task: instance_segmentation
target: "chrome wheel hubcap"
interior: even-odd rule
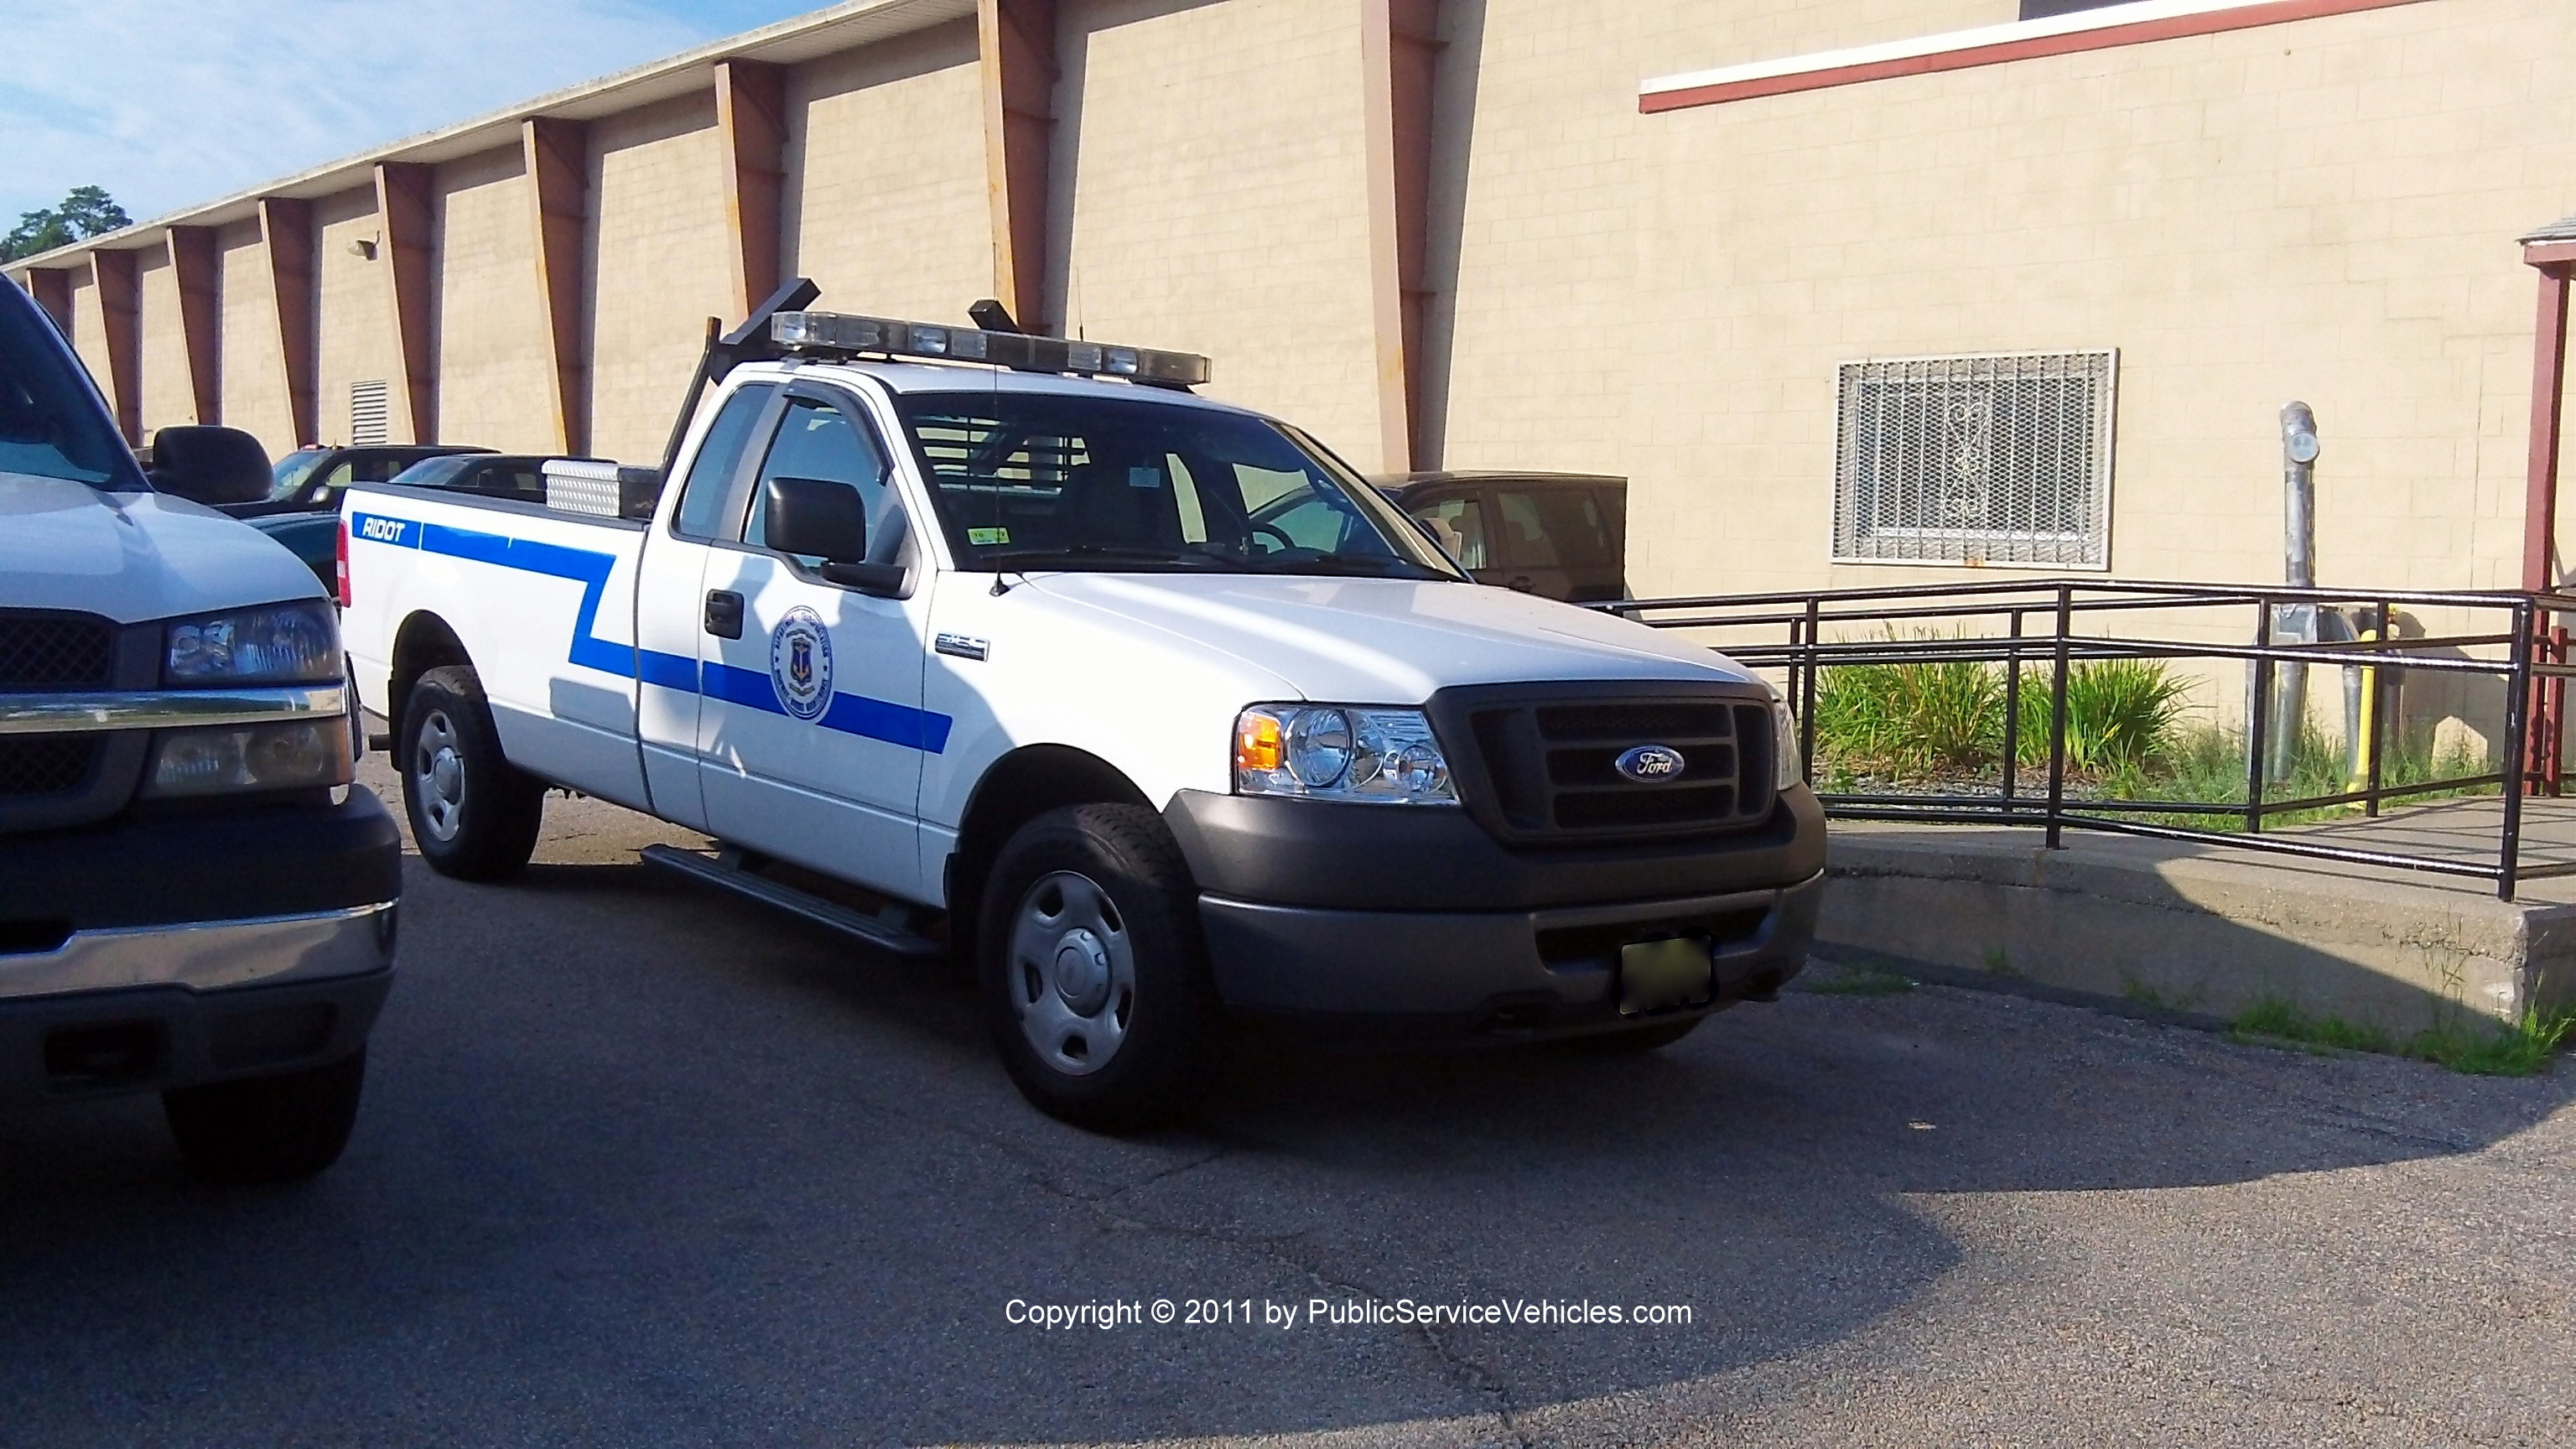
[[[423,825],[437,841],[453,840],[460,825],[465,788],[465,768],[455,727],[442,710],[432,710],[426,715],[416,739],[411,771]]]
[[[1103,1068],[1114,1056],[1131,1024],[1135,992],[1133,948],[1115,905],[1095,882],[1076,872],[1052,872],[1027,890],[1015,915],[1008,957],[1009,984],[1015,1013],[1028,1043],[1051,1068],[1070,1075],[1085,1075]]]

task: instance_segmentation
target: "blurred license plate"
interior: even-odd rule
[[[1623,1015],[1705,1003],[1712,997],[1713,967],[1711,949],[1708,939],[1687,937],[1633,943],[1622,947],[1620,958],[1620,1009]]]

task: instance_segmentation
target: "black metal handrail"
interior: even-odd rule
[[[2523,797],[2559,791],[2564,681],[2574,675],[2563,629],[2544,631],[2548,620],[2576,610],[2576,595],[2503,591],[2355,590],[2152,581],[2043,579],[1628,600],[1593,606],[1661,628],[1723,634],[1709,642],[1749,668],[1776,673],[1799,718],[1797,749],[1805,775],[1815,780],[1817,679],[1825,669],[1867,664],[1973,662],[2005,667],[1999,793],[1820,792],[1830,814],[1839,818],[2039,827],[2053,849],[2069,827],[2488,881],[2508,901],[2523,880],[2576,874],[2576,862],[2522,860]],[[2070,672],[2083,662],[2114,659],[2244,661],[2251,675],[2245,802],[2069,798],[2067,689]],[[2358,788],[2292,800],[2267,798],[2275,674],[2284,663],[2370,670],[2366,772]],[[2502,691],[2502,768],[2397,786],[2382,779],[2394,699],[2408,672],[2491,677]],[[2357,804],[2372,818],[2390,801],[2502,786],[2498,839],[2492,857],[2475,859],[2264,833],[2266,819]],[[2250,643],[2146,636],[2134,624],[2147,612],[2188,610],[2251,611]],[[2046,670],[2050,729],[2044,782],[2024,779],[2020,700],[2031,670]],[[2375,637],[2312,641],[2275,636],[2284,611],[2301,605],[2357,610]],[[2390,638],[2399,609],[2503,616],[2501,628]],[[2242,828],[2221,832],[2129,816],[2231,818]],[[1901,638],[1898,629],[1925,625],[1954,629],[1947,637]],[[1980,619],[1996,625],[1981,634],[1964,630]],[[1879,637],[1850,637],[1874,626]]]

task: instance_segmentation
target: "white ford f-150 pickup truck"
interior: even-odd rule
[[[209,1180],[279,1181],[315,1174],[340,1157],[362,1093],[365,1044],[390,986],[401,859],[398,822],[371,794],[350,785],[355,741],[333,610],[311,570],[267,536],[204,505],[265,493],[269,462],[254,437],[216,426],[162,428],[147,477],[68,344],[20,289],[0,284],[0,1106],[157,1089],[186,1165]]]
[[[1468,1037],[1594,1036],[1607,1046],[1657,1046],[1735,1001],[1769,998],[1806,960],[1825,865],[1822,809],[1795,773],[1775,692],[1727,659],[1624,619],[1472,583],[1423,533],[1310,437],[1278,421],[1191,395],[1204,358],[1018,334],[1006,324],[962,329],[805,311],[806,284],[712,347],[693,408],[662,472],[600,482],[595,510],[371,484],[346,498],[347,640],[362,697],[385,703],[416,840],[432,866],[463,878],[502,878],[528,860],[546,786],[570,787],[711,835],[719,856],[656,848],[648,859],[921,955],[953,950],[973,963],[996,1044],[1018,1086],[1045,1111],[1105,1129],[1156,1121],[1182,1107],[1227,1014]]]

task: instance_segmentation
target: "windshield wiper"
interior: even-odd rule
[[[1284,559],[1257,570],[1266,573],[1297,573],[1333,576],[1344,574],[1378,576],[1396,573],[1427,579],[1449,577],[1426,565],[1391,555],[1361,555],[1334,553],[1318,553],[1302,559]]]
[[[1041,560],[1078,560],[1101,559],[1197,564],[1220,563],[1224,561],[1201,551],[1113,545],[1077,544],[1060,548],[1006,550],[984,554],[981,561],[988,566],[1013,568],[1024,567]]]

